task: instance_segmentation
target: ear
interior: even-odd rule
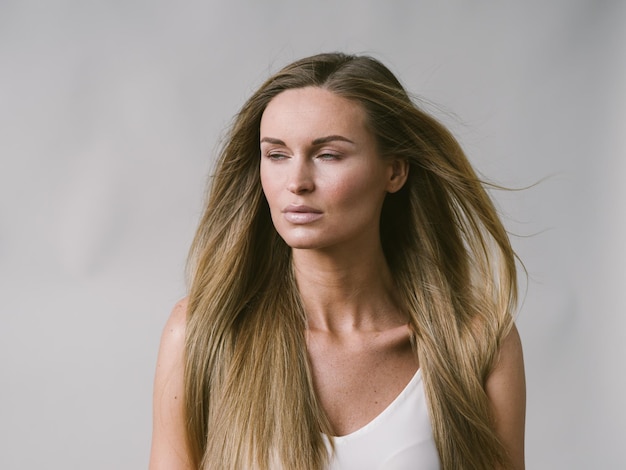
[[[389,179],[387,185],[387,192],[394,193],[398,191],[402,188],[406,181],[408,177],[409,168],[409,164],[407,160],[397,158],[393,158],[390,163],[390,168],[391,170]]]

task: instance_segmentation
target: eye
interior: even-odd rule
[[[279,152],[270,152],[265,155],[268,159],[277,161],[286,159],[287,157],[288,159],[287,155],[284,154]]]
[[[340,157],[340,155],[335,153],[326,152],[318,155],[317,158],[321,159],[322,160],[329,160],[327,161],[338,160]]]

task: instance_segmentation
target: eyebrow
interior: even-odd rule
[[[341,135],[332,135],[315,139],[311,143],[315,146],[320,145],[334,141],[341,141],[353,144],[355,143],[351,140]],[[264,137],[259,141],[262,143],[266,142],[267,143],[278,145],[286,145],[284,141],[275,138],[269,137]]]

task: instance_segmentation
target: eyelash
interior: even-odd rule
[[[281,153],[269,153],[265,155],[267,156],[266,157],[271,160],[282,160],[286,158],[286,155],[285,155]]]
[[[340,157],[340,155],[335,153],[325,152],[326,153],[320,153],[314,157],[326,161],[338,160]],[[275,153],[268,153],[265,155],[268,159],[276,161],[281,160],[288,158],[288,156],[282,153],[277,152]]]

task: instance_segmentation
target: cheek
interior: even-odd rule
[[[277,178],[273,175],[269,175],[266,169],[264,169],[264,165],[261,164],[260,171],[260,180],[263,192],[267,200],[271,207],[277,184],[276,183]]]
[[[385,188],[378,176],[367,173],[355,175],[348,178],[341,178],[328,187],[326,192],[332,200],[346,205],[355,206],[377,206],[380,201],[381,204],[386,193]]]

